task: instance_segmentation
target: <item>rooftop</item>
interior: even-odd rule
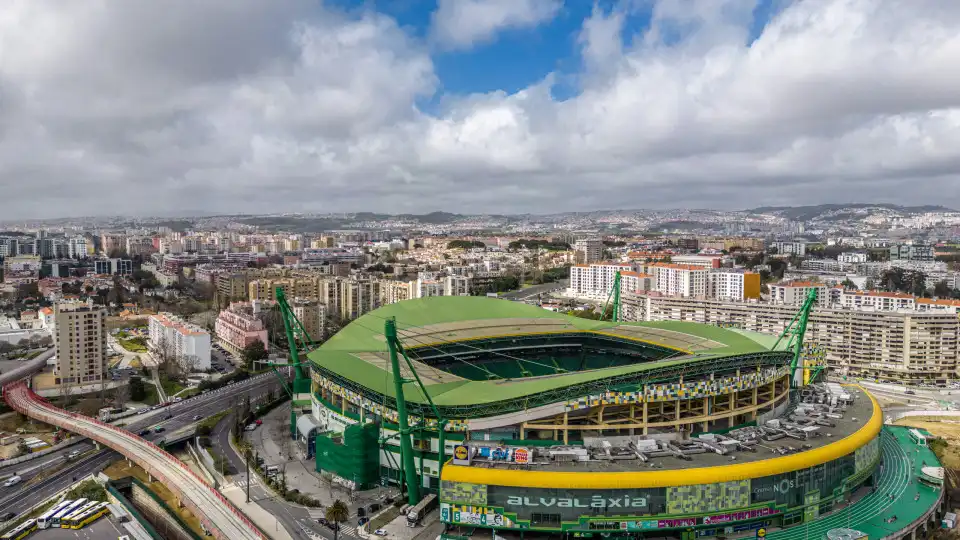
[[[606,368],[525,378],[484,381],[470,381],[416,362],[417,371],[437,405],[491,403],[591,381],[655,369],[696,363],[711,359],[769,352],[775,337],[699,324],[675,321],[638,323],[596,321],[553,312],[522,303],[483,297],[448,296],[408,300],[386,306],[358,318],[308,356],[314,363],[325,370],[379,394],[394,396],[384,333],[384,322],[395,316],[401,342],[408,348],[445,344],[497,337],[542,334],[587,333],[635,341],[675,352],[668,359],[641,362]],[[408,383],[404,390],[406,399],[419,402],[426,401],[414,383]]]
[[[853,402],[843,408],[830,409],[820,405],[800,405],[809,409],[806,414],[792,413],[779,419],[779,427],[764,427],[765,434],[757,439],[760,428],[744,428],[718,436],[710,436],[705,446],[698,438],[672,443],[672,449],[642,437],[625,437],[585,440],[587,447],[554,447],[533,449],[534,457],[529,465],[475,458],[469,466],[447,466],[444,470],[444,480],[485,483],[497,485],[539,485],[543,482],[565,482],[563,478],[549,479],[557,473],[635,473],[629,481],[633,487],[660,487],[667,485],[721,482],[735,479],[754,478],[808,467],[842,457],[876,437],[882,425],[882,414],[876,402],[860,388],[849,388]],[[586,460],[557,460],[556,455],[573,456],[577,453],[590,457]],[[496,448],[497,443],[479,441],[470,446]],[[814,418],[836,424],[830,427],[812,424]],[[713,447],[721,447],[726,454],[717,454]],[[603,488],[599,483],[588,487]],[[517,475],[518,479],[510,479],[508,475]]]

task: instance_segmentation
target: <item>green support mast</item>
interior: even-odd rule
[[[276,300],[281,313],[290,353],[290,360],[289,364],[294,366],[295,374],[293,389],[293,394],[310,393],[310,378],[304,366],[306,363],[301,361],[300,346],[309,349],[314,347],[315,343],[294,313],[287,300],[281,287],[277,287],[275,291]],[[298,337],[301,345],[298,347]]]
[[[601,312],[601,321],[606,316],[608,305],[609,307],[612,299],[613,312],[611,320],[614,322],[620,322],[621,298],[621,274],[619,270],[615,273],[613,285],[608,295],[608,297]]]
[[[404,380],[401,376],[398,355],[398,340],[395,319],[391,318],[385,321],[385,336],[388,344],[397,406],[402,466],[407,487],[408,502],[412,507],[420,501],[419,490],[420,485],[415,468],[411,437],[403,391]]]
[[[415,382],[429,405],[438,423],[438,477],[442,470],[445,460],[445,430],[448,420],[442,417],[411,361],[398,337],[395,318],[390,318],[385,321],[385,336],[388,344],[397,405],[401,454],[401,462],[407,488],[408,501],[409,505],[416,505],[420,500],[420,489],[422,482],[415,469],[411,438],[412,431],[409,424],[403,387],[406,382]],[[401,372],[399,358],[402,356],[414,379],[404,379]],[[421,428],[425,428],[426,418],[421,421]]]
[[[791,387],[798,387],[805,384],[803,375],[804,371],[803,361],[803,342],[810,314],[817,300],[817,288],[811,288],[800,309],[785,329],[779,336],[772,349],[777,350],[781,343],[785,342],[785,349],[792,350],[793,356],[791,363]]]

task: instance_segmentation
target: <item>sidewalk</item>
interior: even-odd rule
[[[246,498],[245,491],[241,488],[235,485],[231,485],[221,489],[221,493],[245,515],[272,539],[277,540],[293,540],[292,536],[285,529],[277,518],[273,515],[254,502],[247,503]]]
[[[379,488],[360,492],[352,492],[344,487],[330,484],[316,469],[315,459],[306,459],[305,448],[299,443],[290,439],[289,430],[289,419],[290,409],[288,404],[284,404],[269,412],[263,419],[263,425],[253,432],[245,432],[247,439],[252,443],[254,448],[264,460],[265,465],[277,465],[284,469],[288,488],[295,489],[316,499],[326,506],[337,499],[364,505],[368,503],[382,501],[388,494],[395,494],[396,489]]]

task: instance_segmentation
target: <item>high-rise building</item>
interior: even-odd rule
[[[76,236],[68,239],[67,249],[68,251],[68,257],[74,259],[79,259],[87,257],[88,251],[87,239],[82,236]]]
[[[294,298],[290,303],[294,314],[301,323],[309,336],[314,340],[319,340],[325,337],[326,321],[326,306],[313,299]]]
[[[655,277],[656,291],[666,295],[686,297],[706,297],[708,292],[707,287],[707,278],[709,271],[707,267],[701,266],[659,263],[647,266],[647,272]]]
[[[603,256],[603,244],[601,240],[597,238],[582,238],[575,241],[573,248],[576,254],[577,262],[583,264],[589,264],[601,260]]]
[[[85,302],[65,302],[54,304],[55,340],[57,357],[54,375],[56,384],[84,384],[100,382],[103,378],[107,363],[106,328],[105,324],[106,312],[102,307],[96,307],[91,300]]]
[[[708,290],[707,295],[711,299],[741,301],[750,299],[759,301],[761,293],[761,278],[758,273],[741,271],[730,269],[711,270],[707,275]]]
[[[634,269],[631,264],[623,263],[613,263],[609,264],[578,264],[571,267],[570,272],[570,282],[567,293],[575,297],[601,299],[606,298],[612,290],[617,272],[628,272]]]

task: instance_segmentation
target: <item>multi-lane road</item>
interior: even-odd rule
[[[85,442],[61,450],[41,458],[16,465],[0,468],[0,474],[19,473],[25,479],[22,483],[10,488],[0,488],[0,507],[19,514],[72,484],[75,478],[81,478],[101,470],[121,456],[110,450],[90,451],[93,443]],[[124,419],[126,429],[134,433],[160,425],[165,428],[165,433],[145,435],[146,440],[160,440],[167,433],[171,433],[196,422],[194,416],[204,418],[231,408],[239,397],[250,396],[252,400],[271,392],[277,393],[280,384],[272,374],[265,374],[208,392],[169,406]],[[85,449],[89,451],[64,466],[67,454],[76,449]],[[48,471],[50,467],[63,467],[41,480],[35,480],[41,472]]]

